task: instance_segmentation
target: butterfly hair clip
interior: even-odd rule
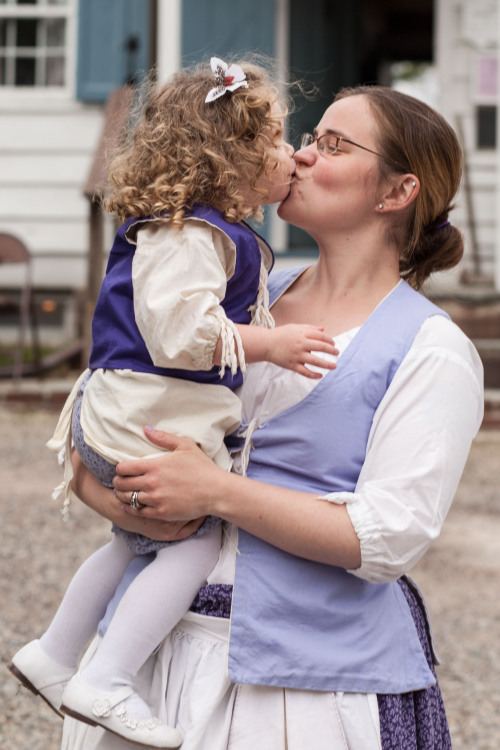
[[[233,64],[228,68],[227,64],[222,60],[216,57],[212,57],[210,63],[213,72],[216,80],[216,86],[209,91],[204,102],[207,103],[212,102],[225,94],[229,91],[231,92],[241,87],[248,87],[245,74],[239,65]]]

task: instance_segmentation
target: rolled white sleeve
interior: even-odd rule
[[[414,566],[438,536],[453,499],[469,453],[471,443],[481,424],[483,413],[483,371],[480,359],[473,345],[456,325],[442,316],[432,316],[423,325],[376,412],[369,437],[366,458],[354,493],[330,493],[323,498],[338,504],[345,504],[361,544],[362,567],[349,572],[370,582],[384,582],[396,579]]]
[[[234,272],[236,247],[226,235],[205,222],[188,220],[180,232],[164,223],[148,223],[137,232],[137,247],[133,261],[132,276],[136,322],[155,366],[193,370],[208,370],[212,368],[216,344],[227,323],[227,329],[232,336],[232,328],[220,304],[225,295],[227,281]]]

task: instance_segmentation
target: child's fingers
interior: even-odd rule
[[[324,370],[326,369],[331,370],[336,369],[337,365],[335,361],[318,356],[313,353],[307,353],[302,360],[302,364],[316,367],[320,368]]]
[[[331,342],[333,340],[331,336],[327,333],[325,331],[323,327],[306,326],[306,335],[312,336],[316,338],[326,340]]]
[[[334,345],[322,342],[309,342],[306,348],[306,352],[311,352],[317,351],[329,354],[336,357],[339,353],[339,351]]]
[[[336,363],[320,357],[316,357],[313,355],[309,355],[302,360],[302,362],[298,362],[292,369],[302,375],[311,379],[321,379],[327,370],[328,371],[336,369]]]
[[[335,346],[331,339],[324,341],[316,340],[308,338],[304,342],[304,350],[309,353],[314,351],[318,351],[326,353],[335,356],[339,354],[339,350]]]
[[[315,357],[311,357],[313,358],[308,359],[306,364],[323,369],[332,370],[336,369],[337,366],[335,362],[321,358]]]
[[[335,342],[332,337],[320,331],[312,330],[314,331],[306,332],[306,339],[316,342],[319,344],[328,346],[329,347],[335,348]]]
[[[298,365],[293,369],[298,373],[310,379],[320,379],[323,377],[323,373],[315,371],[310,369],[304,365]]]

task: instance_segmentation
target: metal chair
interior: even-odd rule
[[[4,311],[9,313],[17,310],[19,314],[19,335],[13,364],[10,373],[13,379],[17,379],[23,375],[24,350],[26,338],[26,333],[29,327],[31,331],[35,372],[41,362],[37,320],[34,305],[31,277],[31,255],[23,242],[13,235],[0,232],[0,264],[25,264],[24,282],[22,286],[20,295],[14,292],[6,291],[0,293],[0,314]]]

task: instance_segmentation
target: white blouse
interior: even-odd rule
[[[481,361],[472,343],[456,325],[444,316],[435,315],[425,321],[376,412],[369,436],[365,461],[354,492],[333,492],[320,499],[346,506],[361,545],[362,565],[351,573],[370,582],[384,582],[394,580],[406,573],[415,565],[438,536],[456,491],[473,439],[481,424],[483,413],[483,370]],[[269,363],[257,363],[248,366],[244,384],[239,394],[243,404],[243,416],[248,421],[254,418],[265,421],[303,399],[319,383]],[[334,338],[341,356],[359,329],[354,329]]]

